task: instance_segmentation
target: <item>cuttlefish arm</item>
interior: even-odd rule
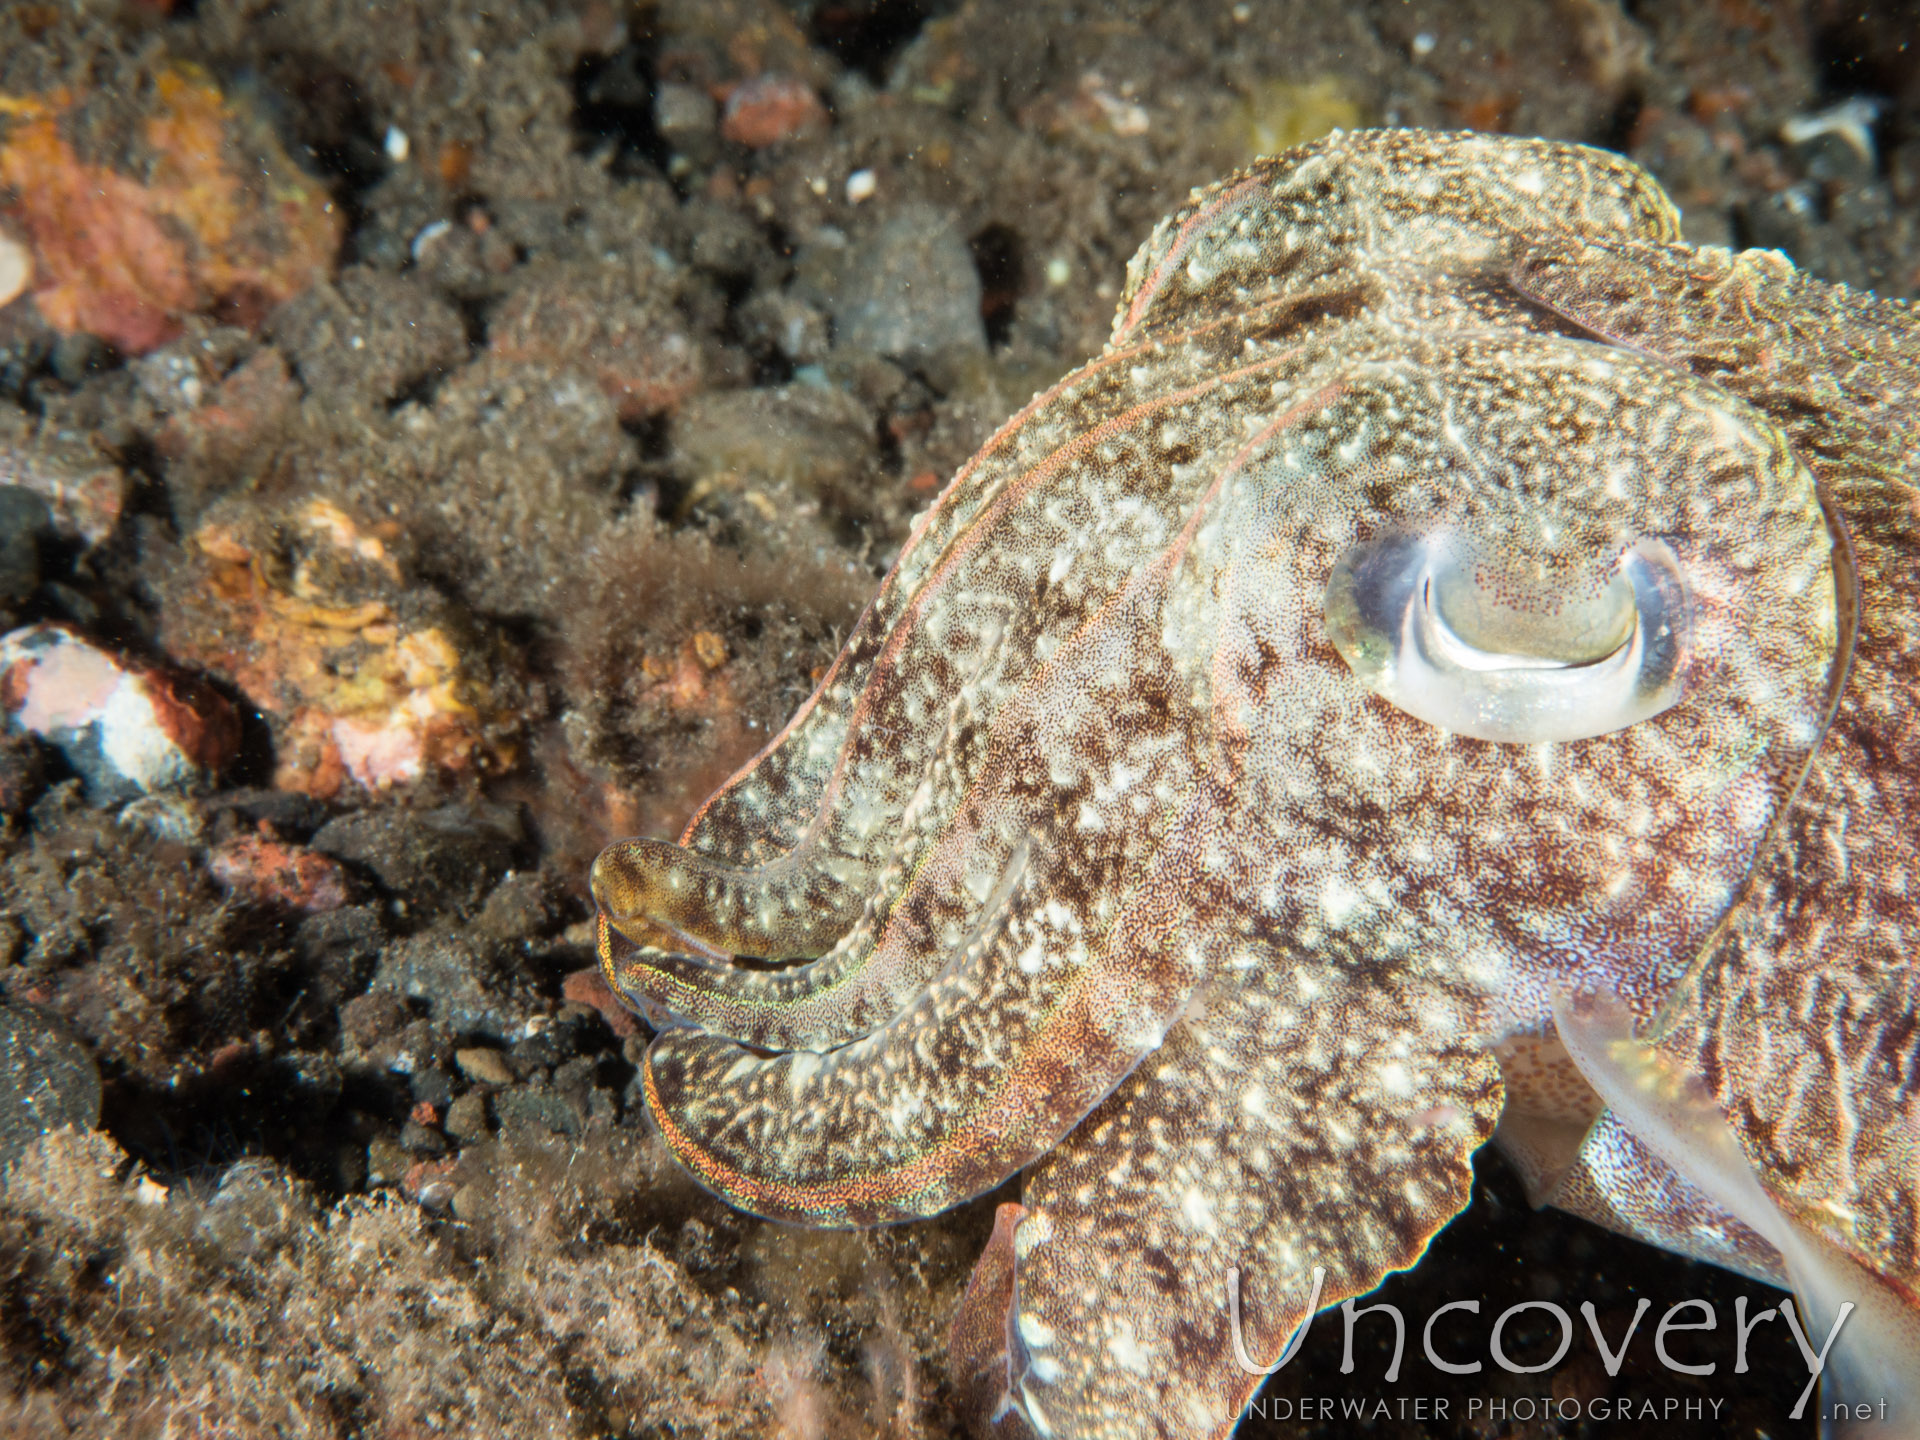
[[[976,1433],[1004,1436],[1224,1435],[1315,1310],[1371,1290],[1389,1273],[1415,1265],[1431,1239],[1470,1199],[1471,1155],[1492,1129],[1503,1089],[1491,1056],[1459,1039],[1442,998],[1354,977],[1303,958],[1300,964],[1223,965],[1166,1041],[1078,1130],[1028,1173],[1020,1206],[1004,1207],[954,1325],[954,1367],[962,1404]],[[1277,1030],[1298,1037],[1295,1045],[1273,1045]]]
[[[1132,805],[1149,792],[1163,809],[1178,793],[1154,773],[1133,777],[1133,795],[1076,795],[1061,775],[1090,769],[1085,756],[1068,755],[1079,737],[1102,734],[1147,741],[1186,714],[1191,681],[1159,651],[1165,600],[1194,585],[1200,537],[1220,496],[1275,437],[1324,409],[1332,388],[1314,385],[1275,411],[1272,398],[1297,358],[1285,348],[1152,398],[1026,459],[1018,475],[986,470],[972,522],[947,536],[939,564],[915,562],[921,581],[868,674],[815,816],[791,851],[751,864],[651,840],[609,846],[593,867],[593,893],[601,914],[601,963],[613,988],[658,1023],[688,1023],[755,1047],[824,1050],[864,1038],[889,1020],[984,926],[983,910],[1025,835],[1058,821],[1054,848],[1090,827],[1151,843]],[[1230,429],[1232,445],[1203,460],[1182,430],[1209,406],[1256,411],[1251,431]],[[1158,490],[1142,498],[1122,483],[1117,456],[1155,476]],[[776,971],[732,967],[734,954],[811,960]],[[1074,378],[1094,388],[1126,353],[1115,353]],[[1112,755],[1113,774],[1151,771],[1156,759]],[[1146,357],[1133,357],[1126,388],[1145,386]],[[1115,488],[1112,506],[1088,500]]]

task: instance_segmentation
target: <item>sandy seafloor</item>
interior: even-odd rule
[[[35,270],[0,322],[0,630],[57,621],[156,685],[180,685],[207,761],[197,783],[136,798],[74,737],[0,741],[0,1326],[0,1432],[9,1436],[956,1435],[943,1333],[1006,1187],[936,1220],[875,1233],[804,1233],[745,1218],[700,1193],[661,1156],[630,1085],[646,1033],[595,1002],[584,867],[608,838],[668,833],[794,710],[936,489],[1014,407],[1100,347],[1130,252],[1192,186],[1334,124],[1393,123],[1567,137],[1624,150],[1667,184],[1697,242],[1778,247],[1819,276],[1903,298],[1920,291],[1920,6],[1830,0],[1102,3],[918,0],[398,3],[327,0],[5,4],[0,6],[0,237]],[[1366,1330],[1350,1377],[1331,1315],[1266,1399],[1386,1400],[1370,1421],[1251,1418],[1243,1435],[1813,1435],[1787,1416],[1804,1374],[1783,1340],[1731,1375],[1733,1301],[1766,1289],[1530,1207],[1500,1160],[1483,1155],[1473,1205],[1384,1293],[1417,1324],[1444,1302],[1480,1301],[1459,1342],[1482,1360],[1491,1317],[1520,1300],[1592,1301],[1614,1335],[1642,1296],[1655,1306],[1617,1379],[1584,1336],[1549,1374],[1443,1376],[1417,1357],[1387,1385],[1384,1327]],[[1651,1358],[1653,1321],[1689,1296],[1716,1306],[1715,1376],[1674,1374]],[[1541,1399],[1652,1402],[1673,1419],[1542,1421]],[[1553,1344],[1537,1310],[1509,1332],[1526,1355]],[[1852,123],[1782,128],[1855,100]]]

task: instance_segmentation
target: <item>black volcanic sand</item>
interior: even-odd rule
[[[211,523],[276,535],[297,506],[323,499],[385,539],[413,612],[436,615],[490,678],[502,763],[369,795],[350,784],[316,798],[272,786],[282,733],[204,646],[195,665],[244,712],[242,755],[201,794],[98,805],[56,750],[20,736],[0,744],[0,1139],[13,1163],[0,1194],[0,1430],[9,1435],[957,1435],[943,1333],[1006,1187],[936,1221],[869,1234],[799,1233],[730,1212],[679,1176],[647,1131],[631,1080],[643,1043],[561,989],[590,963],[585,865],[617,833],[667,833],[803,699],[936,487],[1027,396],[1100,347],[1130,252],[1192,186],[1336,122],[1496,128],[1622,148],[1669,186],[1698,242],[1779,247],[1817,275],[1906,297],[1919,288],[1920,7],[1813,0],[1662,6],[1602,0],[1189,4],[901,0],[411,3],[101,0],[0,10],[0,97],[69,89],[110,129],[138,125],[162,59],[197,64],[326,185],[347,226],[334,278],[242,328],[210,314],[160,353],[132,360],[87,337],[55,334],[26,299],[0,310],[0,475],[36,426],[79,433],[131,480],[126,514],[98,546],[58,533],[39,501],[0,485],[0,627],[52,619],[151,659],[202,622],[193,537]],[[1340,1312],[1324,1314],[1243,1435],[1814,1435],[1789,1415],[1806,1372],[1777,1321],[1755,1334],[1750,1371],[1734,1374],[1734,1301],[1778,1293],[1528,1207],[1513,1176],[1486,1155],[1471,1207],[1378,1296],[1405,1314],[1409,1356],[1391,1383],[1392,1324],[1364,1318],[1345,1376]],[[252,834],[331,858],[350,886],[346,905],[311,913],[225,891],[206,868],[213,849]],[[168,365],[199,364],[216,379],[254,361],[284,380],[277,409],[220,443],[182,435]],[[824,109],[761,149],[723,134],[714,97],[759,74],[810,86]],[[1488,1339],[1508,1306],[1549,1300],[1574,1319],[1568,1355],[1535,1376],[1499,1369]],[[1837,131],[1789,145],[1782,123],[1858,96],[1879,106],[1862,150]],[[1654,1326],[1683,1299],[1707,1301],[1720,1328],[1672,1337],[1673,1358],[1718,1368],[1688,1376],[1654,1358]],[[1537,1364],[1558,1344],[1553,1312],[1535,1306],[1506,1323],[1508,1356]],[[1618,1376],[1608,1376],[1579,1308],[1588,1301],[1614,1344],[1641,1297],[1653,1301]],[[1435,1331],[1454,1376],[1421,1358],[1426,1317],[1460,1300]],[[1542,1419],[1604,1400],[1629,1418]]]

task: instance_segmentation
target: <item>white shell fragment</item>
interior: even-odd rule
[[[33,272],[32,255],[24,243],[0,229],[0,307],[8,304],[25,292],[31,283]]]

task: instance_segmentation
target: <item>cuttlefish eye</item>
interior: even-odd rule
[[[1526,743],[1585,739],[1615,731],[1663,712],[1683,697],[1691,652],[1692,606],[1683,571],[1672,549],[1658,538],[1644,537],[1621,549],[1610,569],[1591,568],[1583,575],[1555,575],[1549,567],[1503,564],[1500,555],[1453,533],[1387,535],[1356,543],[1339,556],[1326,590],[1325,619],[1327,635],[1363,687],[1404,712],[1455,734],[1488,741]]]

